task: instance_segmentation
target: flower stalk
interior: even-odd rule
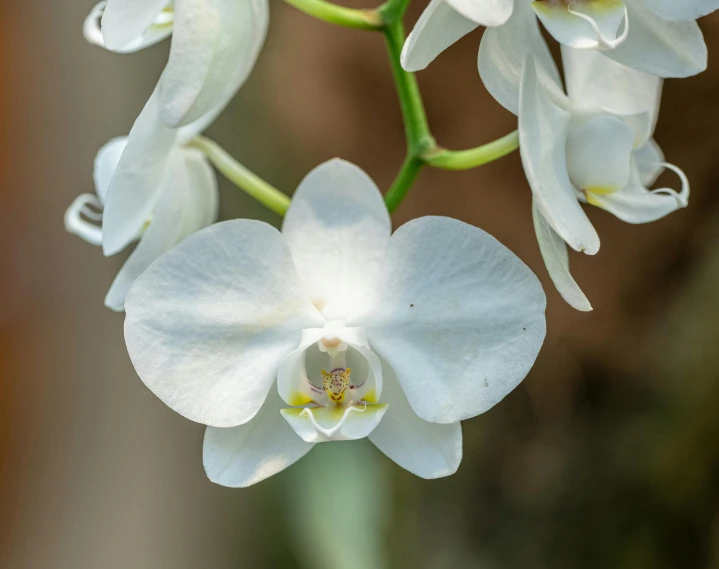
[[[237,161],[218,145],[214,142],[204,137],[196,137],[187,146],[201,150],[212,163],[225,177],[252,197],[280,216],[284,216],[289,206],[290,198],[279,190],[262,179]]]

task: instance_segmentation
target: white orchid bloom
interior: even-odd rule
[[[596,50],[623,64],[646,73],[664,77],[684,77],[696,74],[706,69],[707,51],[701,31],[694,20],[665,19],[662,15],[671,12],[687,16],[702,12],[717,1],[705,2],[696,0],[687,4],[702,4],[702,9],[671,10],[665,6],[685,5],[681,0],[541,0],[431,0],[406,42],[402,54],[402,66],[409,71],[416,71],[424,68],[448,47],[480,25],[488,27],[481,40],[478,62],[480,76],[491,94],[506,108],[516,114],[520,79],[525,58],[531,54],[540,70],[551,78],[558,77],[555,66],[537,23],[537,18],[558,42],[567,47]]]
[[[79,196],[65,214],[66,229],[94,245],[102,245],[111,255],[139,238],[138,244],[116,277],[105,299],[106,306],[116,311],[123,311],[126,296],[133,282],[155,260],[189,235],[213,223],[217,218],[218,200],[215,174],[202,153],[183,145],[198,134],[197,125],[174,131],[160,124],[157,106],[157,97],[153,95],[135,124],[129,136],[113,139],[100,150],[95,161],[94,176],[96,195],[86,194]],[[143,216],[141,223],[134,223],[133,218],[126,215],[139,210]],[[102,228],[97,224],[103,219]]]
[[[225,107],[247,78],[255,63],[266,36],[269,19],[269,2],[265,0],[108,0],[95,6],[85,22],[85,36],[90,42],[118,52],[131,52],[151,45],[173,34],[169,60],[159,84],[160,109],[163,122],[169,127],[179,127],[196,121]],[[97,26],[101,17],[101,31]]]
[[[623,66],[595,52],[562,48],[568,96],[561,91],[561,86],[541,78],[531,57],[526,62],[521,86],[519,123],[520,151],[526,174],[533,193],[535,227],[541,250],[551,277],[560,293],[571,305],[580,310],[590,310],[591,306],[569,273],[565,242],[577,251],[593,255],[599,250],[599,237],[580,204],[584,202],[600,207],[629,223],[650,223],[688,204],[689,184],[681,170],[664,163],[661,151],[652,138],[659,106],[661,80]],[[646,189],[653,184],[665,166],[676,172],[682,181],[681,192],[666,188],[651,191]]]
[[[190,237],[153,264],[134,284],[128,297],[125,336],[130,357],[142,381],[166,404],[187,418],[208,425],[204,443],[204,464],[209,478],[231,488],[249,486],[290,466],[319,442],[367,437],[394,462],[424,478],[447,476],[456,470],[463,454],[460,421],[487,411],[519,384],[533,364],[545,336],[545,296],[534,274],[506,248],[482,230],[450,218],[426,217],[409,222],[391,235],[391,222],[379,190],[362,170],[342,160],[331,160],[312,171],[296,191],[281,231],[252,219],[219,223]]]

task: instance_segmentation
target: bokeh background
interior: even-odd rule
[[[92,163],[96,150],[111,137],[126,134],[149,95],[167,57],[167,43],[134,55],[115,55],[84,43],[80,29],[93,0],[25,0],[0,7],[0,514],[0,567],[9,569],[372,568],[708,568],[719,567],[719,65],[719,13],[701,20],[711,54],[709,71],[695,78],[668,82],[656,137],[670,160],[684,169],[694,188],[689,208],[648,226],[630,226],[595,208],[588,212],[603,241],[597,257],[572,256],[573,273],[596,308],[590,315],[573,311],[555,293],[542,264],[531,223],[530,194],[517,154],[469,173],[426,170],[395,216],[395,225],[425,214],[449,215],[480,226],[511,248],[540,276],[548,295],[548,338],[536,365],[522,385],[493,410],[464,424],[465,458],[456,476],[436,481],[417,480],[362,443],[323,445],[295,467],[251,489],[231,491],[206,480],[201,463],[202,428],[169,411],[136,377],[123,345],[122,316],[103,308],[103,297],[121,263],[64,231],[63,212],[78,193],[92,191]],[[273,0],[270,36],[252,77],[209,135],[263,177],[290,193],[308,169],[335,155],[356,162],[386,189],[403,159],[403,130],[381,35],[330,27]],[[480,31],[465,38],[418,76],[437,141],[450,148],[472,147],[515,129],[515,119],[488,96],[475,70]],[[254,217],[280,222],[223,180],[221,218]],[[425,4],[418,0],[407,17],[411,26]]]

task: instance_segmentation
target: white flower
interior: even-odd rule
[[[516,114],[519,83],[524,61],[528,54],[533,55],[540,70],[552,77],[559,77],[537,23],[537,17],[557,41],[567,47],[601,50],[604,55],[632,68],[661,77],[684,77],[696,74],[706,69],[707,51],[701,31],[692,17],[716,9],[717,0],[694,0],[686,3],[676,0],[540,0],[431,0],[406,42],[402,54],[402,66],[409,71],[416,71],[424,68],[446,48],[480,25],[488,26],[481,40],[478,62],[480,75],[490,93],[505,107]],[[671,14],[684,17],[667,18]]]
[[[628,223],[644,223],[656,220],[688,204],[689,186],[683,173],[672,165],[664,164],[661,151],[652,138],[659,106],[661,80],[620,65],[595,52],[562,48],[568,96],[564,94],[559,84],[548,83],[540,78],[531,56],[526,62],[521,86],[519,116],[520,151],[525,171],[533,193],[535,228],[549,273],[562,296],[577,309],[590,311],[591,307],[569,273],[565,242],[578,251],[593,255],[599,250],[599,237],[579,203],[586,202],[606,210]],[[665,166],[674,170],[681,178],[682,190],[678,193],[671,189],[649,190]]]
[[[279,472],[306,454],[316,442],[367,437],[391,459],[420,477],[433,478],[453,474],[462,458],[460,421],[488,410],[510,392],[527,374],[543,342],[545,297],[535,275],[505,247],[481,230],[450,218],[426,217],[411,221],[391,235],[390,219],[379,190],[364,172],[345,161],[333,160],[311,171],[296,191],[281,232],[262,222],[238,219],[215,225],[194,235],[154,263],[136,282],[128,296],[125,338],[133,364],[143,382],[170,407],[189,419],[208,425],[204,445],[204,465],[211,480],[227,486],[244,487]]]
[[[126,295],[135,279],[156,259],[169,250],[188,235],[216,221],[218,201],[215,174],[200,151],[184,147],[185,143],[199,133],[197,124],[178,130],[167,129],[158,119],[157,98],[154,94],[137,120],[129,136],[113,139],[100,150],[95,161],[94,175],[96,195],[86,194],[79,196],[65,213],[66,229],[95,245],[103,245],[107,254],[114,254],[139,238],[139,243],[119,272],[106,297],[105,304],[113,310],[123,311]],[[96,222],[103,220],[102,229]]]
[[[85,22],[85,37],[91,42],[119,52],[132,52],[156,43],[173,33],[169,59],[159,84],[160,111],[163,122],[168,126],[175,127],[189,124],[209,114],[217,114],[231,99],[247,78],[255,63],[266,36],[269,19],[268,0],[109,0],[95,6]],[[102,31],[97,27],[101,15]]]

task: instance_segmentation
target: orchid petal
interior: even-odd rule
[[[102,16],[102,32],[105,46],[112,50],[123,50],[138,40],[157,19],[159,15],[168,4],[168,0],[108,0]]]
[[[661,149],[653,139],[649,139],[644,145],[634,150],[633,157],[637,170],[641,184],[645,187],[649,187],[653,185],[664,170],[665,157]]]
[[[719,0],[645,0],[646,5],[655,13],[663,19],[677,21],[688,21],[697,19],[713,12],[719,8]]]
[[[392,237],[370,302],[351,318],[351,322],[361,322],[375,353],[392,367],[414,411],[424,420],[441,423],[452,423],[475,416],[488,410],[518,385],[528,372],[543,342],[545,331],[544,311],[545,299],[541,286],[531,271],[512,253],[492,237],[480,229],[450,218],[424,217],[409,222],[396,231]]]
[[[128,137],[119,137],[112,139],[99,150],[94,161],[94,165],[93,176],[96,193],[101,203],[104,205],[112,177],[116,170],[128,141]]]
[[[621,44],[625,39],[629,30],[626,20],[627,8],[621,0],[587,0],[580,2],[566,4],[559,2],[541,0],[532,2],[533,9],[550,34],[560,43],[574,48],[587,49],[612,49]],[[620,35],[619,31],[624,21],[624,29]]]
[[[348,440],[355,440],[367,437],[379,424],[388,408],[388,404],[358,404],[345,407],[311,407],[282,409],[282,415],[299,437],[306,442],[311,443]]]
[[[587,202],[606,210],[627,223],[640,224],[652,222],[662,218],[671,213],[688,205],[690,189],[688,180],[683,172],[673,165],[665,164],[664,166],[672,170],[679,176],[682,183],[682,188],[679,193],[669,187],[650,191],[642,185],[638,168],[633,168],[632,179],[629,185],[619,192],[608,195],[599,195],[587,194]]]
[[[480,76],[487,89],[498,102],[517,116],[520,84],[524,62],[528,54],[532,54],[541,73],[546,75],[547,82],[560,87],[561,80],[553,58],[541,33],[531,6],[526,2],[517,2],[512,16],[505,25],[495,28],[490,28],[485,31],[480,44],[478,59],[478,67]]]
[[[269,18],[268,0],[176,0],[176,19],[169,60],[160,83],[161,110],[163,123],[174,128],[200,119],[205,114],[224,108],[245,81],[254,66],[266,36]]]
[[[363,300],[379,269],[391,232],[391,222],[381,194],[372,180],[359,167],[335,158],[319,166],[307,175],[295,193],[283,223],[282,230],[292,253],[298,273],[310,298],[327,319],[343,318]]]
[[[519,125],[520,151],[524,168],[538,208],[553,230],[574,249],[589,254],[595,254],[599,248],[599,237],[580,205],[568,175],[566,151],[570,119],[570,113],[555,104],[546,88],[539,79],[533,59],[529,57],[525,65],[520,93]]]
[[[631,157],[634,144],[634,132],[623,120],[613,116],[601,115],[590,120],[571,131],[567,144],[567,164],[570,180],[577,189],[605,194],[620,190],[629,183]]]
[[[412,409],[392,369],[384,362],[385,389],[383,393],[383,400],[388,403],[389,407],[381,422],[369,436],[370,441],[376,445],[383,453],[400,466],[416,475],[426,479],[433,479],[451,475],[457,471],[462,458],[462,433],[460,423],[440,424],[428,422],[420,418]]]
[[[695,75],[705,70],[707,66],[707,48],[700,29],[696,21],[682,22],[672,22],[661,18],[647,7],[644,0],[633,0],[627,5],[631,29],[626,40],[614,50],[604,52],[605,56],[625,65],[651,75],[667,78],[681,78]]]
[[[480,25],[490,27],[496,27],[505,24],[512,14],[513,9],[516,4],[515,0],[447,0],[448,4],[465,17]]]
[[[130,53],[135,52],[158,43],[171,35],[172,31],[173,13],[166,11],[161,11],[153,23],[139,36],[134,39],[126,45],[113,51],[120,53]],[[83,27],[83,32],[85,39],[90,43],[107,49],[100,24],[107,2],[103,1],[95,5],[85,20]]]
[[[125,338],[130,356],[141,380],[166,404],[185,417],[211,426],[230,427],[246,423],[258,412],[276,376],[278,361],[297,346],[300,330],[321,325],[320,316],[303,294],[290,254],[280,233],[267,224],[248,220],[234,220],[216,224],[189,237],[154,263],[134,284],[126,300]]]
[[[105,201],[105,209],[103,219],[103,250],[106,255],[113,255],[121,250],[134,240],[149,218],[157,200],[165,177],[172,150],[176,143],[177,132],[164,126],[159,120],[158,97],[156,92],[151,96],[135,123],[130,133],[124,150],[110,182]]]
[[[573,104],[582,109],[607,112],[621,116],[638,115],[645,112],[649,112],[649,133],[653,132],[658,114],[663,81],[658,77],[641,72],[616,62],[593,50],[580,50],[562,46],[562,59],[569,97]]]
[[[442,52],[461,38],[478,27],[477,23],[464,17],[444,0],[431,0],[429,4],[420,17],[404,44],[400,59],[402,67],[407,71],[414,72],[424,69]]]
[[[235,488],[243,488],[257,483],[287,468],[308,453],[315,446],[300,439],[283,418],[281,414],[283,403],[275,391],[271,389],[265,402],[255,417],[247,424],[231,428],[207,427],[205,434],[203,448],[203,461],[205,470],[210,480],[223,486]]]
[[[541,254],[548,272],[557,290],[565,301],[577,310],[586,312],[592,310],[592,306],[573,278],[569,270],[569,258],[566,243],[557,235],[546,221],[533,202],[532,213],[534,226]]]

